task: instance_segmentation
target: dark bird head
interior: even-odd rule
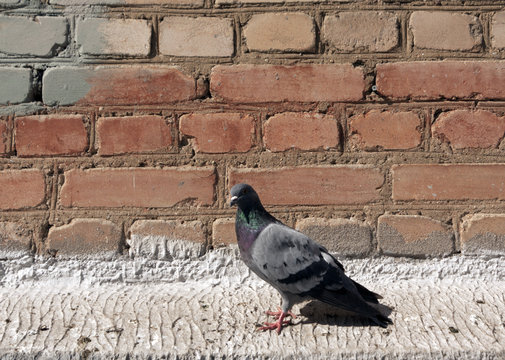
[[[233,186],[230,192],[230,206],[237,205],[242,211],[249,212],[249,210],[256,208],[263,208],[260,201],[259,197],[255,190],[249,185],[244,183],[240,183]]]

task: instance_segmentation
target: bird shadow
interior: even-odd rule
[[[362,317],[346,310],[335,308],[335,307],[316,300],[311,300],[300,307],[300,314],[305,318],[299,323],[304,324],[311,324],[315,323],[323,325],[329,325],[343,327],[351,327],[380,326],[367,318]],[[384,316],[388,316],[392,313],[393,309],[387,306],[380,304],[374,304],[373,306],[377,308]]]

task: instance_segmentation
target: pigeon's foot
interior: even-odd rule
[[[276,330],[278,334],[280,334],[282,327],[289,324],[291,320],[285,320],[286,315],[287,316],[291,316],[292,318],[296,318],[296,314],[295,316],[291,311],[285,312],[284,312],[279,309],[277,312],[269,311],[266,312],[267,315],[274,316],[274,317],[277,321],[273,323],[265,322],[264,321],[264,326],[259,327],[258,331],[259,330],[263,331],[270,330]]]

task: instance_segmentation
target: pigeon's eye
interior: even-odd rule
[[[248,189],[244,188],[246,189],[243,189],[241,193],[243,194],[243,195],[248,193]]]

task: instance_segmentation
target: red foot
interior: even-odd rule
[[[279,309],[277,312],[267,311],[266,314],[274,317],[277,321],[273,323],[265,322],[264,321],[264,326],[259,327],[259,330],[265,331],[266,330],[276,330],[277,333],[280,334],[282,327],[289,324],[291,320],[285,320],[283,319],[287,316],[291,316],[292,318],[296,318],[296,316],[290,311],[289,310],[286,314]]]

